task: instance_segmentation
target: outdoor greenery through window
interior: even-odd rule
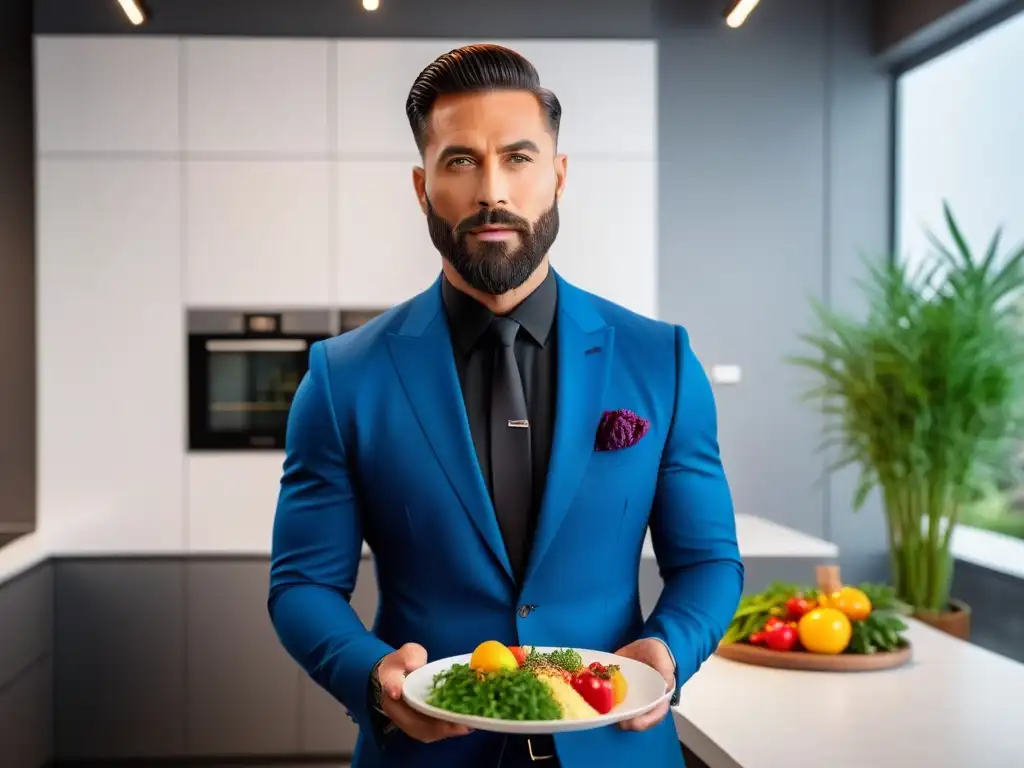
[[[928,230],[944,235],[943,200],[948,201],[974,254],[983,254],[995,232],[1001,231],[1001,252],[1009,254],[1017,250],[1024,240],[1024,97],[1024,12],[949,52],[903,75],[898,83],[897,192],[897,250],[909,259],[924,258],[932,248],[927,237]],[[962,512],[961,523],[1024,539],[1024,439],[1009,443],[996,471],[977,493],[973,504]]]

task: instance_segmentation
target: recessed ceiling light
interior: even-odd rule
[[[146,15],[141,3],[136,0],[119,0],[120,5],[124,11],[131,23],[135,25],[140,25],[145,21]]]
[[[729,27],[734,28],[740,27],[758,4],[760,0],[734,0],[726,10],[726,22]]]
[[[379,0],[362,0],[362,3],[365,10],[370,11],[376,11],[379,7]]]

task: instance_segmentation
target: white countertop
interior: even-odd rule
[[[48,557],[49,550],[44,541],[42,534],[37,531],[20,537],[9,543],[0,550],[0,585],[37,565]]]
[[[736,517],[737,537],[741,556],[745,559],[752,558],[819,558],[830,559],[838,557],[839,549],[835,544],[758,517],[739,513]],[[643,558],[654,559],[654,551],[649,532],[643,548]]]
[[[680,705],[672,710],[680,739],[711,768],[951,768],[1007,768],[1024,765],[1020,716],[1014,705],[1024,700],[1024,666],[910,620],[908,636],[914,647],[914,659],[903,668],[873,673],[812,673],[761,668],[712,657],[683,688]]]

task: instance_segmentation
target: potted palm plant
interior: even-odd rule
[[[970,608],[950,596],[952,574],[951,537],[964,508],[976,501],[1006,460],[1008,442],[1017,439],[1024,393],[1024,333],[1021,329],[1021,295],[1024,290],[1024,247],[1002,254],[998,230],[983,254],[973,254],[948,206],[943,204],[949,244],[928,233],[933,250],[913,266],[902,258],[866,264],[867,276],[859,283],[867,300],[867,312],[859,317],[848,316],[813,301],[818,329],[800,336],[812,352],[788,360],[814,373],[815,385],[803,395],[825,415],[827,449],[837,451],[831,471],[851,464],[860,470],[853,506],[858,510],[872,491],[879,489],[887,525],[891,575],[898,597],[910,605],[918,618],[965,640],[970,631]]]

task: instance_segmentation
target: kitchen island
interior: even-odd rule
[[[873,673],[821,673],[761,668],[712,657],[683,688],[680,703],[672,712],[681,743],[710,768],[887,768],[899,766],[937,768],[1011,768],[1024,764],[1024,749],[1016,704],[1024,700],[1024,665],[949,636],[912,619],[908,621],[914,657],[905,667]]]

